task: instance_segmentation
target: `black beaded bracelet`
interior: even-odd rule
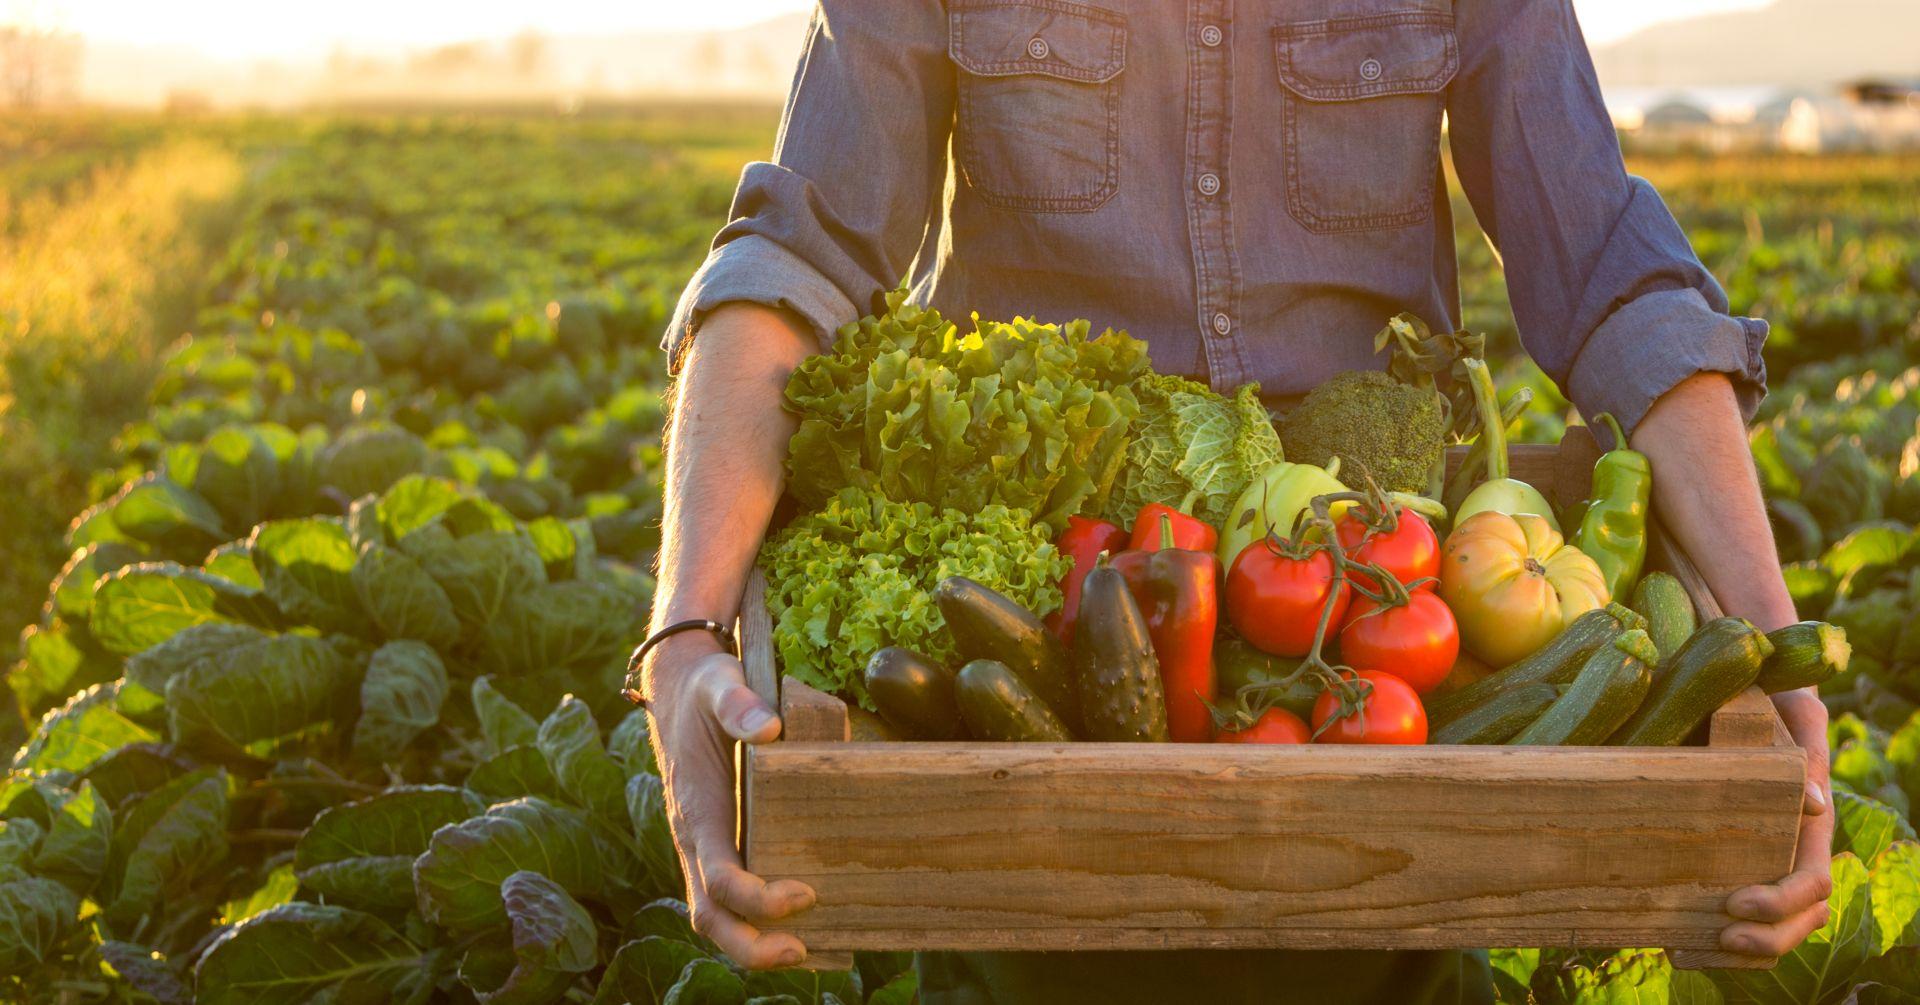
[[[689,631],[708,631],[719,639],[727,651],[737,656],[738,650],[732,633],[724,624],[708,619],[688,619],[668,625],[654,632],[635,649],[628,662],[625,688],[622,693],[634,704],[645,707],[646,702],[640,690],[640,680],[642,664],[647,654],[656,646],[671,636]]]

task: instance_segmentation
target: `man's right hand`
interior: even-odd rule
[[[654,745],[665,787],[668,817],[688,886],[688,899],[694,929],[712,940],[735,962],[752,970],[797,966],[805,960],[806,948],[793,934],[760,932],[756,925],[779,920],[813,905],[815,894],[807,885],[787,879],[769,883],[745,870],[735,840],[733,742],[765,743],[778,736],[781,725],[774,711],[746,686],[742,664],[710,637],[691,632],[665,641],[650,658],[647,670]]]

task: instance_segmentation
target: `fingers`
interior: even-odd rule
[[[716,813],[698,811],[683,820],[682,847],[693,868],[688,868],[689,898],[695,929],[712,940],[738,964],[755,970],[795,966],[805,960],[806,949],[797,937],[787,933],[762,933],[754,924],[776,921],[813,905],[814,892],[802,883],[786,880],[769,883],[743,869],[734,845],[731,819]]]
[[[696,931],[710,939],[734,962],[745,968],[760,970],[797,966],[805,960],[806,950],[798,938],[788,933],[763,933],[709,900],[697,900],[692,907],[692,922]]]
[[[1803,797],[1803,813],[1810,815],[1824,814],[1830,807],[1828,729],[1828,713],[1823,703],[1811,692],[1801,690],[1774,695],[1776,708],[1794,741],[1807,752],[1806,779]]]
[[[699,701],[726,734],[735,739],[750,743],[769,742],[778,736],[781,724],[775,713],[745,684],[743,672],[737,659],[721,654],[705,659],[695,667]]]
[[[776,921],[813,905],[814,893],[810,887],[793,880],[777,880],[770,883],[732,863],[712,862],[703,865],[701,871],[707,894],[720,906],[748,921],[759,923]]]
[[[1777,884],[1751,886],[1738,891],[1729,897],[1726,907],[1728,913],[1738,919],[1765,924],[1777,924],[1796,917],[1815,905],[1824,905],[1831,892],[1830,871],[1824,866],[1817,871],[1811,868],[1791,874]]]
[[[1824,900],[1778,923],[1738,922],[1723,929],[1720,940],[1722,947],[1732,952],[1754,956],[1781,956],[1791,951],[1828,920],[1829,910]]]

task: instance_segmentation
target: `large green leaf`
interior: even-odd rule
[[[299,890],[300,882],[291,863],[284,863],[269,871],[257,887],[223,904],[220,910],[220,922],[226,925],[236,924],[280,905],[292,902]]]
[[[352,577],[355,556],[345,528],[337,521],[316,518],[263,524],[255,529],[248,545],[268,598],[298,623],[347,634],[359,634],[366,628]]]
[[[644,614],[625,593],[600,584],[578,581],[536,585],[512,597],[498,616],[480,625],[481,646],[479,660],[489,672],[512,674],[536,670],[593,669],[618,660],[628,642],[640,632]]]
[[[663,1005],[743,1005],[746,991],[741,977],[726,965],[716,960],[701,958],[688,963],[678,979],[663,998]]]
[[[160,643],[128,657],[124,667],[128,685],[134,685],[158,695],[164,695],[168,681],[194,664],[269,639],[269,634],[249,625],[213,621],[184,628]],[[129,688],[123,685],[123,696]]]
[[[130,539],[164,548],[203,551],[230,537],[217,510],[202,496],[162,476],[149,475],[126,486],[112,503],[113,524]]]
[[[195,766],[169,744],[139,743],[120,747],[103,756],[87,769],[82,777],[98,791],[109,807],[118,813],[133,799],[162,786],[172,779],[188,773]]]
[[[1899,811],[1878,801],[1848,790],[1841,786],[1835,786],[1833,791],[1835,815],[1834,850],[1852,852],[1864,861],[1871,861],[1896,840],[1916,840],[1915,830]]]
[[[351,580],[360,604],[383,637],[391,639],[415,639],[441,649],[450,648],[460,639],[460,626],[448,595],[417,562],[398,550],[377,543],[365,547],[352,567]]]
[[[610,820],[624,821],[626,814],[625,786],[626,774],[602,747],[597,725],[585,703],[568,694],[540,726],[535,744],[548,761],[558,782],[570,801]]]
[[[112,813],[93,785],[83,781],[74,790],[63,790],[63,797],[53,809],[52,821],[30,868],[34,873],[56,879],[81,894],[88,892],[103,873],[108,863],[113,829]]]
[[[540,721],[497,689],[489,676],[475,678],[471,690],[471,700],[484,737],[489,748],[496,753],[518,746],[535,744]]]
[[[227,776],[222,769],[204,768],[172,780],[126,807],[113,835],[104,904],[107,919],[114,924],[131,924],[160,907],[166,897],[192,885],[201,873],[222,864],[226,858],[228,813]]]
[[[267,518],[279,491],[279,460],[273,448],[260,433],[250,427],[231,425],[216,430],[202,442],[192,484],[196,493],[211,502],[228,526],[242,528],[254,526]]]
[[[650,935],[624,944],[615,954],[603,976],[592,1005],[621,1005],[661,1002],[688,966],[706,955],[689,943]]]
[[[463,785],[488,803],[503,802],[527,796],[537,796],[556,802],[566,801],[567,797],[553,771],[547,758],[538,748],[531,746],[515,746],[502,751],[475,766],[464,781]]]
[[[352,752],[362,760],[385,761],[394,759],[414,738],[437,724],[449,689],[448,673],[435,649],[421,642],[406,640],[386,643],[373,653],[360,687],[360,714],[353,731]]]
[[[24,746],[17,751],[11,764],[15,768],[44,772],[58,770],[81,772],[110,752],[125,745],[157,740],[159,735],[122,715],[116,706],[119,683],[94,685],[76,695],[64,705],[45,714]]]
[[[500,924],[507,921],[499,886],[508,876],[523,869],[541,872],[575,896],[603,895],[622,883],[621,854],[596,833],[588,819],[578,811],[533,797],[493,805],[483,814],[436,831],[427,850],[414,864],[414,884],[421,913],[428,921],[451,929],[471,929]]]
[[[423,441],[407,430],[387,424],[369,424],[348,429],[336,438],[319,457],[319,474],[321,483],[349,499],[386,490],[402,478],[420,472],[426,462],[428,451]]]
[[[211,622],[239,620],[223,607],[222,584],[226,581],[171,563],[143,563],[115,571],[104,578],[96,592],[90,628],[95,638],[108,650],[123,655],[133,655],[162,642],[188,627]]]
[[[380,497],[375,510],[377,520],[389,541],[399,541],[412,532],[431,523],[467,494],[452,481],[411,474],[396,483]]]
[[[61,941],[77,924],[78,896],[57,881],[11,869],[0,869],[0,974],[25,974],[53,959],[59,953]]]
[[[421,1003],[428,999],[441,964],[440,953],[414,945],[375,916],[337,906],[295,902],[270,909],[228,930],[217,939],[199,962],[195,972],[198,1005],[299,1005],[316,1001]]]
[[[1878,952],[1874,918],[1870,909],[1867,868],[1856,855],[1844,852],[1832,859],[1833,892],[1828,902],[1832,912],[1827,924],[1810,936],[1803,944],[1785,956],[1770,970],[1720,970],[1709,973],[1731,1005],[1832,1005],[1846,998],[1863,963]]]
[[[1892,734],[1887,744],[1885,755],[1894,772],[1895,781],[1908,796],[1910,806],[1920,806],[1920,712],[1915,712],[1901,727]]]
[[[0,872],[27,871],[45,835],[45,828],[31,817],[16,817],[8,819],[0,819]]]
[[[5,673],[6,686],[13,692],[22,716],[36,717],[85,688],[112,680],[118,674],[119,660],[81,642],[81,633],[61,619],[48,624],[28,626],[21,634],[22,660]]]
[[[651,734],[650,718],[645,710],[636,708],[629,711],[608,735],[607,752],[629,773],[644,771],[658,775],[658,769],[650,740]]]
[[[557,582],[572,578],[576,573],[579,544],[573,528],[567,522],[548,516],[528,522],[525,528],[541,558],[550,581]]]
[[[820,1001],[822,995],[833,995],[845,1001],[856,1002],[864,1000],[857,970],[824,971],[804,969],[772,970],[749,972],[745,978],[746,992],[749,996],[766,996],[791,995],[804,1003]]]
[[[597,966],[597,927],[591,916],[566,891],[542,874],[530,870],[512,873],[500,886],[511,931],[510,954],[486,967],[470,967],[463,961],[461,974],[483,1005],[545,1005],[558,999],[581,975]]]
[[[170,728],[175,743],[217,754],[245,753],[259,755],[270,751],[280,741],[323,728],[353,705],[354,667],[338,648],[321,638],[289,635],[272,638],[199,662],[171,678],[165,691]]]
[[[129,544],[117,542],[98,542],[74,552],[53,582],[51,596],[54,614],[83,624],[90,618],[94,594],[100,578],[110,572],[146,560],[146,552]]]
[[[626,797],[630,821],[640,852],[642,865],[650,892],[659,896],[676,895],[685,891],[685,883],[666,814],[664,786],[660,778],[650,774],[635,774],[627,780]]]
[[[363,800],[333,807],[321,812],[301,837],[295,849],[294,867],[301,884],[331,901],[369,909],[411,907],[415,901],[412,874],[414,860],[426,851],[437,829],[466,819],[482,810],[481,802],[461,789],[445,786],[400,786]]]
[[[118,977],[134,989],[152,998],[160,1005],[191,1005],[193,1000],[191,987],[179,972],[160,953],[142,946],[110,939],[100,943],[97,951]]]
[[[457,538],[437,523],[408,534],[400,543],[402,551],[414,558],[445,591],[461,624],[480,629],[500,618],[512,599],[545,586],[545,573],[538,553],[524,533],[489,531]]]
[[[1872,908],[1879,944],[1883,950],[1906,946],[1920,946],[1920,842],[1901,840],[1890,845],[1872,862],[1869,881]]]

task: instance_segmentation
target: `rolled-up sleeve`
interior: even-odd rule
[[[1766,390],[1761,348],[1768,329],[1763,321],[1730,315],[1727,295],[1698,259],[1677,222],[1649,183],[1627,174],[1587,50],[1568,0],[1478,0],[1455,5],[1461,68],[1448,97],[1450,143],[1457,172],[1476,214],[1502,258],[1518,331],[1528,352],[1586,416],[1608,411],[1630,430],[1662,394],[1695,373],[1727,373],[1749,420]]]
[[[805,320],[826,349],[836,329],[864,313],[875,291],[893,288],[903,280],[926,232],[945,179],[945,151],[953,117],[953,70],[947,59],[945,13],[940,0],[919,0],[906,4],[876,4],[855,0],[824,0],[815,9],[771,160],[746,166],[726,224],[678,302],[662,341],[671,371],[678,369],[705,313],[727,302],[749,302],[790,310]]]

